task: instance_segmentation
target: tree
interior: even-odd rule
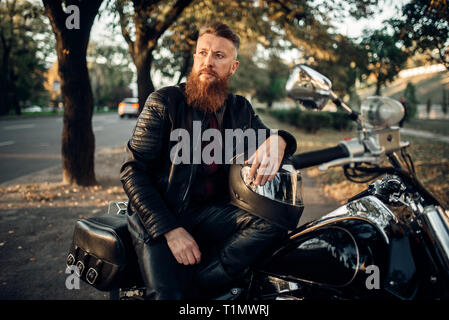
[[[368,59],[368,66],[366,72],[369,75],[373,75],[376,80],[376,95],[380,95],[382,86],[389,82],[393,81],[400,71],[405,65],[407,58],[407,54],[397,46],[395,38],[387,33],[386,29],[376,30],[369,33],[362,39],[361,44],[366,48]]]
[[[442,98],[442,111],[444,115],[446,115],[448,110],[448,98],[449,98],[445,89],[443,89]]]
[[[368,62],[368,56],[362,45],[357,44],[353,40],[341,35],[336,35],[333,40],[329,42],[327,50],[331,54],[326,58],[314,60],[311,64],[315,69],[323,74],[331,80],[333,89],[339,96],[346,96],[357,101],[354,88],[357,80],[361,77],[361,75],[367,72]]]
[[[229,84],[231,92],[247,96],[254,96],[259,85],[265,83],[266,77],[267,77],[266,70],[258,66],[255,60],[256,60],[253,54],[255,50],[255,46],[241,48],[238,55],[239,65],[237,72],[230,78]]]
[[[150,74],[151,68],[153,61],[153,52],[157,46],[158,41],[163,34],[193,0],[182,0],[164,1],[156,0],[152,1],[140,0],[133,0],[131,5],[131,1],[127,0],[115,0],[115,8],[119,15],[120,26],[122,34],[128,45],[129,52],[137,69],[137,82],[139,105],[139,111],[141,111],[148,96],[155,89]]]
[[[290,71],[290,68],[285,64],[282,61],[277,55],[272,53],[269,58],[265,63],[263,70],[265,71],[265,75],[260,78],[256,88],[256,92],[255,96],[259,101],[267,103],[268,108],[271,108],[274,101],[280,100],[282,98],[286,96],[285,87]]]
[[[402,11],[402,16],[396,19],[391,19],[391,24],[395,30],[397,37],[401,40],[402,44],[414,53],[418,52],[422,53],[426,53],[429,59],[434,62],[441,63],[449,70],[449,6],[447,0],[437,0],[433,1],[423,0],[412,0],[403,6]]]
[[[93,96],[88,73],[86,54],[92,25],[100,7],[102,0],[79,1],[75,0],[43,0],[45,12],[49,19],[55,36],[58,61],[58,70],[61,81],[61,90],[64,106],[64,111],[62,141],[63,182],[73,184],[85,186],[96,184],[94,165],[95,140],[92,128]]]
[[[414,118],[417,112],[417,107],[418,101],[416,97],[415,89],[414,85],[410,82],[408,82],[406,88],[404,92],[404,96],[408,105],[407,112],[407,116],[406,121],[409,121]]]
[[[45,91],[42,84],[44,80],[44,74],[45,70],[44,59],[45,55],[42,43],[47,43],[49,34],[51,33],[44,21],[42,7],[28,0],[8,0],[0,2],[0,115],[5,115],[13,108],[16,114],[20,114],[22,106],[33,103],[44,103],[46,100]]]
[[[127,49],[113,44],[101,45],[94,42],[90,42],[87,53],[89,74],[93,91],[94,101],[94,105],[99,106],[103,106],[108,105],[116,107],[121,100],[132,95],[132,91],[129,87],[133,77],[133,73],[129,66],[132,63]]]
[[[254,41],[261,45],[268,47],[282,46],[288,48],[294,47],[319,57],[327,53],[320,48],[331,39],[329,32],[332,19],[327,18],[328,12],[339,13],[348,11],[357,16],[365,16],[372,13],[369,9],[379,2],[375,0],[368,0],[344,1],[348,7],[344,8],[337,5],[306,0],[295,1],[275,0],[249,1],[239,1],[235,0],[221,1],[205,0],[179,1],[171,0],[164,5],[159,1],[133,1],[133,7],[130,1],[122,0],[116,0],[115,5],[116,9],[119,13],[122,33],[128,43],[134,62],[138,62],[135,56],[141,54],[141,63],[136,65],[138,72],[138,93],[141,106],[149,94],[154,88],[151,78],[151,72],[155,66],[163,75],[176,77],[178,82],[186,75],[191,63],[191,56],[195,43],[198,29],[203,23],[213,20],[225,21],[247,42]]]

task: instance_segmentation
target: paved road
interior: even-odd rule
[[[31,118],[6,120],[0,120],[0,183],[28,174],[57,165],[61,163],[61,137],[63,125],[62,117],[53,117]],[[113,147],[123,145],[130,138],[136,119],[119,119],[115,112],[113,114],[102,114],[94,115],[93,120],[93,128],[95,136],[97,150],[104,147]]]
[[[418,130],[407,128],[402,128],[401,130],[401,134],[403,135],[407,135],[425,138],[436,140],[442,142],[449,143],[449,136],[441,135],[426,131]]]

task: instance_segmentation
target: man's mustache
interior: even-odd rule
[[[217,79],[218,77],[218,76],[216,72],[209,68],[205,68],[201,70],[200,70],[199,74],[201,74],[205,73],[210,74],[216,77]]]

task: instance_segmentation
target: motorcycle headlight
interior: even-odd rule
[[[377,128],[387,128],[395,125],[399,123],[404,116],[404,108],[400,102],[396,100],[386,97],[375,96],[371,96],[363,100],[361,104],[361,114],[365,122],[368,127]]]

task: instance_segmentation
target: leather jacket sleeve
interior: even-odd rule
[[[161,195],[152,182],[152,178],[155,174],[154,170],[157,170],[157,163],[161,155],[164,142],[163,137],[169,123],[168,114],[163,102],[160,93],[154,92],[148,99],[137,121],[133,134],[127,145],[127,153],[128,157],[120,171],[120,177],[124,190],[128,197],[130,205],[138,215],[148,233],[152,238],[156,238],[173,229],[180,226],[174,213],[169,210]]]

